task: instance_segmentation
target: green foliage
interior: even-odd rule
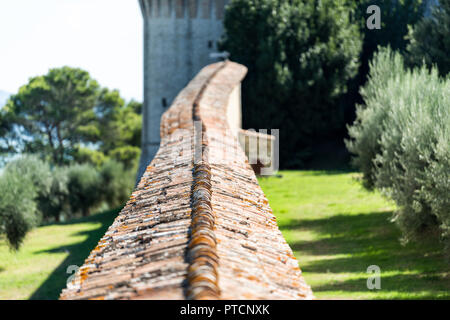
[[[102,89],[99,95],[97,106],[95,108],[96,119],[88,134],[90,142],[94,144],[95,148],[91,148],[79,145],[77,149],[74,153],[74,157],[77,163],[88,163],[98,167],[105,163],[109,159],[113,159],[122,163],[128,169],[134,168],[139,159],[141,139],[142,117],[139,113],[141,112],[142,104],[132,100],[126,105],[117,90],[110,91],[106,89]]]
[[[81,164],[84,163],[92,165],[98,168],[105,162],[107,158],[103,152],[93,149],[79,146],[74,155],[74,159],[75,157],[76,162]]]
[[[4,170],[7,172],[13,172],[15,175],[20,176],[34,186],[38,192],[48,192],[51,182],[51,173],[49,165],[35,156],[31,155],[24,155],[8,163]]]
[[[135,146],[124,146],[122,147],[118,147],[111,150],[109,154],[111,159],[113,159],[123,164],[125,168],[128,168],[132,170],[136,170],[137,168],[139,158],[141,153],[141,149],[139,147]]]
[[[0,112],[0,152],[5,154],[24,153],[34,153],[39,154],[48,161],[57,166],[68,165],[74,162],[83,163],[90,163],[99,167],[113,154],[114,158],[128,166],[132,166],[138,160],[139,154],[136,150],[132,152],[114,151],[119,148],[130,147],[140,148],[141,114],[142,105],[134,100],[126,104],[117,91],[99,87],[96,81],[90,77],[89,73],[80,69],[65,67],[50,70],[46,75],[31,78],[27,84],[20,88],[19,92],[11,97],[6,106]]]
[[[354,78],[349,85],[349,92],[342,103],[347,105],[347,111],[346,118],[348,124],[354,121],[354,104],[362,102],[359,92],[359,88],[365,84],[368,77],[369,69],[369,64],[374,54],[379,46],[390,46],[392,49],[404,52],[408,43],[406,37],[408,33],[408,27],[417,23],[423,16],[425,0],[364,0],[360,1],[349,1],[351,5],[355,7],[355,19],[354,23],[359,25],[360,30],[363,36],[363,41],[362,50],[359,58],[360,65],[357,77]],[[366,9],[371,5],[376,5],[380,8],[381,18],[381,29],[368,29],[366,23],[369,16]]]
[[[104,200],[111,208],[118,207],[122,205],[127,201],[132,190],[134,185],[135,180],[135,176],[129,171],[125,170],[123,164],[119,162],[110,160],[103,165],[100,171],[101,185],[101,194]]]
[[[31,157],[26,156],[7,165],[1,179],[1,186],[3,194],[0,205],[0,233],[6,233],[12,246],[17,249],[28,230],[42,220],[46,222],[57,221],[81,214],[85,216],[100,205],[118,206],[124,202],[132,188],[134,179],[134,172],[140,153],[141,118],[142,104],[135,101],[126,104],[117,91],[101,88],[88,72],[75,68],[63,67],[50,70],[46,75],[31,78],[28,83],[20,88],[18,93],[10,98],[6,106],[0,110],[0,152],[2,156],[13,157],[17,154],[31,153],[39,155],[46,163]],[[0,161],[7,162],[7,157],[2,157]]]
[[[49,167],[42,161],[34,157],[27,156],[20,159],[14,160],[7,165],[0,177],[0,234],[5,234],[9,244],[14,250],[18,250],[26,234],[30,230],[39,223],[40,219],[37,208],[36,202],[36,198],[49,191],[51,179]]]
[[[36,206],[33,197],[35,193],[34,187],[21,177],[9,172],[4,172],[0,178],[0,192],[2,195],[0,198],[0,234],[5,234],[9,244],[13,250],[17,250],[20,246],[27,232],[32,228],[37,225]]]
[[[11,114],[0,109],[0,164],[5,164],[5,157],[14,152],[14,139],[15,137],[13,128],[13,124],[11,120]]]
[[[357,119],[354,125],[348,129],[353,141],[348,141],[348,148],[355,156],[354,163],[363,171],[366,185],[380,188],[398,204],[399,208],[394,217],[403,232],[405,242],[413,239],[438,225],[441,229],[443,238],[449,238],[450,212],[450,137],[450,114],[447,109],[450,104],[450,80],[441,80],[436,69],[429,71],[424,67],[410,71],[405,69],[403,59],[399,53],[394,53],[389,49],[382,49],[375,56],[371,68],[370,79],[362,91],[366,105],[357,107]]]
[[[101,203],[102,198],[101,195],[101,181],[99,172],[94,167],[87,164],[81,164],[83,165],[76,164],[68,168],[68,184],[69,200],[72,212],[75,213],[81,212],[83,216],[88,216],[93,208]]]
[[[290,1],[262,0],[233,0],[228,6],[224,22],[226,35],[220,48],[230,51],[232,60],[246,65],[250,70],[243,84],[243,121],[245,127],[256,128],[280,128],[280,139],[281,165],[286,166],[297,165],[301,162],[306,150],[313,145],[315,137],[330,134],[343,126],[343,117],[337,101],[346,91],[347,81],[356,74],[361,46],[361,39],[357,25],[352,24],[349,15],[351,11],[344,1],[334,0],[321,1],[297,0]]]
[[[68,197],[72,216],[80,212],[84,216],[88,216],[92,210],[97,208],[102,203],[106,204],[109,208],[113,208],[121,206],[127,201],[134,186],[135,179],[134,170],[129,170],[125,169],[123,164],[114,160],[107,160],[98,169],[91,165],[87,164],[79,164],[71,166],[67,169],[68,182],[67,183]]]
[[[97,120],[97,126],[99,133],[98,139],[95,140],[99,145],[99,151],[104,153],[106,156],[123,163],[126,168],[132,168],[134,163],[138,161],[140,154],[142,119],[140,113],[142,108],[142,104],[132,100],[126,105],[117,91],[109,91],[104,89],[101,93],[98,104],[96,108]]]
[[[439,0],[439,6],[434,6],[431,17],[424,17],[414,28],[410,28],[409,33],[408,56],[408,61],[414,65],[420,65],[424,62],[430,67],[435,64],[438,68],[441,75],[447,75],[450,71],[450,0]]]
[[[348,150],[356,156],[352,160],[353,165],[359,169],[363,174],[363,184],[370,189],[375,186],[376,176],[376,166],[374,162],[375,156],[381,152],[380,139],[382,132],[386,129],[383,125],[390,107],[389,100],[391,97],[384,93],[389,92],[390,80],[394,74],[400,82],[405,75],[403,71],[404,67],[403,59],[399,54],[394,54],[390,48],[377,52],[370,64],[370,72],[367,83],[360,91],[366,105],[358,105],[356,109],[357,117],[354,124],[348,128],[351,139],[346,141]]]
[[[389,46],[395,50],[404,51],[408,42],[405,37],[408,33],[408,25],[413,25],[419,21],[423,15],[425,2],[422,0],[363,0],[358,2],[356,13],[357,19],[361,25],[364,36],[363,57],[370,59],[379,46]],[[381,16],[381,29],[368,29],[365,22],[370,15],[365,12],[370,5],[376,5],[380,8]]]
[[[46,157],[55,164],[60,165],[68,162],[75,147],[83,138],[87,127],[95,118],[93,108],[96,102],[96,92],[98,88],[97,82],[91,78],[86,71],[67,67],[56,69],[51,69],[47,75],[30,78],[29,83],[21,87],[16,95],[12,96],[6,106],[6,112],[10,114],[11,120],[16,127],[17,137],[16,152],[23,152],[38,153]]]
[[[68,171],[67,167],[55,167],[52,172],[51,184],[48,192],[42,192],[37,199],[38,201],[38,207],[45,222],[52,221],[60,222],[61,217],[67,218],[71,216],[69,204],[68,175]]]
[[[26,155],[8,163],[0,176],[0,235],[5,234],[11,247],[16,250],[20,247],[26,233],[41,222],[59,222],[62,218],[66,219],[76,217],[79,213],[87,217],[92,210],[97,208],[102,204],[111,208],[119,207],[124,204],[133,188],[135,179],[135,168],[126,170],[122,163],[112,160],[106,161],[97,168],[88,164],[79,164],[68,167],[55,167],[51,170],[49,164],[33,156]]]

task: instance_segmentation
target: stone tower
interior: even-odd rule
[[[144,97],[142,143],[142,151],[138,176],[138,180],[158,150],[160,143],[160,120],[163,113],[171,104],[175,97],[199,71],[203,67],[216,61],[210,57],[210,53],[217,52],[217,43],[223,32],[223,21],[225,5],[229,0],[139,0],[144,22]]]

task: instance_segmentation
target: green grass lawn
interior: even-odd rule
[[[294,251],[306,278],[318,299],[375,299],[450,298],[450,281],[448,260],[442,256],[442,245],[435,242],[424,242],[402,246],[399,242],[400,234],[395,225],[388,221],[395,207],[376,193],[370,193],[362,189],[352,173],[301,171],[282,171],[282,178],[273,177],[260,179],[261,186],[268,197],[282,231]],[[71,265],[81,265],[113,220],[118,211],[116,210],[73,221],[40,227],[31,232],[19,252],[14,253],[9,250],[4,241],[0,238],[0,299],[57,299],[68,278],[67,268]],[[381,269],[381,290],[368,290],[366,286],[367,277],[366,268],[371,265],[378,265]]]
[[[65,286],[67,278],[73,273],[67,273],[67,268],[71,265],[81,266],[86,258],[112,223],[119,210],[113,210],[86,218],[64,223],[50,225],[37,228],[28,234],[22,248],[16,253],[10,251],[4,240],[0,238],[0,299],[57,299],[61,291]]]
[[[389,221],[395,206],[387,201],[377,193],[365,191],[355,179],[356,173],[316,171],[281,171],[281,177],[259,178],[260,183],[276,216],[281,230],[298,260],[305,278],[318,299],[450,299],[450,272],[449,263],[443,255],[442,245],[434,241],[415,243],[402,246],[399,241],[400,233],[395,225]],[[369,290],[366,285],[368,277],[367,268],[371,265],[378,265],[381,270],[381,290]]]

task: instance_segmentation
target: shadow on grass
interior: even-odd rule
[[[413,274],[409,275],[403,275],[381,276],[381,286],[380,291],[373,289],[374,293],[380,292],[384,293],[395,292],[400,292],[402,293],[401,297],[408,296],[412,298],[425,299],[450,299],[450,293],[448,290],[448,279],[441,275],[428,275]],[[341,282],[337,281],[314,287],[315,292],[337,291],[356,292],[362,292],[367,291],[367,278],[361,278],[357,279],[347,280]],[[424,288],[432,288],[431,290]]]
[[[431,298],[437,295],[443,296],[445,292],[449,292],[446,297],[450,298],[450,270],[442,245],[437,239],[425,240],[403,246],[399,240],[401,235],[397,227],[389,221],[393,212],[373,212],[362,214],[340,214],[327,218],[304,220],[295,219],[281,225],[280,229],[284,232],[297,231],[311,231],[319,235],[318,239],[307,241],[291,241],[290,245],[293,251],[297,251],[302,269],[306,273],[315,273],[330,277],[329,273],[339,273],[352,274],[353,279],[336,282],[331,281],[329,284],[313,287],[313,291],[367,291],[366,282],[368,275],[365,270],[371,265],[376,265],[380,267],[384,294],[391,292],[404,292],[407,298],[407,292],[419,294],[423,298]],[[300,257],[305,254],[318,257],[303,265]],[[355,277],[366,277],[360,280],[354,280]]]
[[[318,170],[334,172],[335,171],[347,171],[351,170],[350,160],[351,156],[345,145],[343,136],[339,135],[331,137],[325,137],[316,141],[313,152],[310,159],[305,162],[304,169],[309,170]]]
[[[120,210],[118,209],[113,210],[98,214],[85,218],[75,220],[68,222],[58,223],[58,225],[66,225],[90,222],[101,223],[100,227],[94,230],[76,233],[75,235],[85,235],[88,237],[85,241],[66,246],[55,247],[49,250],[38,251],[34,254],[47,253],[58,253],[67,251],[69,254],[65,260],[58,266],[34,293],[30,296],[29,300],[51,300],[58,299],[63,288],[65,288],[68,277],[73,274],[67,273],[67,268],[71,265],[81,266],[91,251],[97,244],[100,239],[104,234],[115,218]]]
[[[322,170],[318,170],[306,171],[302,172],[302,176],[328,176],[345,174],[352,173],[356,173],[356,171],[354,169],[350,168],[342,168],[340,169]]]
[[[358,173],[353,169],[349,168],[347,169],[343,169],[323,170],[301,171],[300,170],[301,173],[300,173],[302,177],[306,177],[310,176],[311,177],[326,176],[339,175],[353,173]],[[263,176],[259,175],[257,176],[259,180],[267,180],[275,178],[279,178],[279,179],[283,178],[283,173],[286,172],[299,172],[299,171],[295,170],[290,170],[286,169],[279,172],[274,176]]]

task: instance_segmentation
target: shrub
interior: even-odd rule
[[[40,220],[35,200],[40,195],[48,192],[51,179],[49,166],[35,157],[29,156],[25,156],[11,162],[5,167],[0,179],[0,233],[4,233],[10,246],[15,250],[19,249],[27,232],[37,225]]]
[[[61,217],[68,218],[80,213],[84,216],[89,215],[92,209],[97,208],[100,204],[105,203],[110,207],[116,208],[121,205],[127,200],[134,185],[135,178],[134,171],[124,169],[124,164],[111,160],[105,162],[99,169],[87,164],[68,167],[56,167],[51,170],[48,164],[33,156],[24,156],[7,164],[0,176],[0,234],[5,234],[9,245],[16,250],[20,247],[27,232],[37,225],[43,220],[47,222],[54,221],[60,221]]]
[[[363,173],[363,183],[366,188],[372,189],[375,185],[375,175],[376,167],[374,162],[375,156],[381,152],[380,140],[381,134],[385,129],[383,125],[390,107],[389,101],[390,97],[387,93],[390,89],[390,81],[393,76],[397,77],[398,81],[402,81],[404,66],[403,60],[400,54],[394,52],[390,48],[382,49],[375,54],[373,59],[370,63],[370,71],[366,85],[362,87],[360,91],[366,105],[357,105],[356,110],[357,117],[353,125],[348,128],[351,140],[346,140],[346,144],[348,149],[354,156],[351,163]]]
[[[29,182],[24,180],[16,174],[11,172],[4,172],[0,178],[0,191],[1,195],[0,200],[0,233],[5,234],[8,244],[15,250],[19,249],[28,231],[37,225],[38,221],[36,213],[36,206],[34,201],[35,191],[34,187]]]
[[[435,64],[438,68],[441,75],[447,75],[450,71],[450,21],[450,0],[439,0],[439,5],[433,8],[431,16],[425,17],[414,26],[414,28],[410,28],[408,37],[410,41],[407,48],[408,52],[407,56],[410,63],[414,65],[421,65],[423,61],[430,67]]]
[[[83,216],[88,216],[93,208],[101,203],[102,199],[100,191],[101,191],[101,182],[99,173],[93,166],[86,164],[81,165],[74,165],[68,168],[68,185],[69,201],[72,212],[74,214],[81,212]]]
[[[395,217],[403,231],[405,240],[413,239],[431,227],[438,225],[442,227],[444,237],[448,235],[448,227],[450,223],[450,190],[449,186],[450,176],[450,115],[449,111],[450,101],[450,81],[440,80],[436,68],[430,72],[423,68],[408,74],[392,98],[391,107],[386,123],[387,130],[383,132],[380,139],[382,152],[375,159],[377,167],[377,187],[382,188],[396,201],[400,208]]]
[[[306,150],[314,146],[314,139],[329,135],[344,126],[343,115],[336,102],[346,92],[347,81],[356,74],[358,67],[358,58],[361,48],[361,38],[356,24],[351,23],[350,16],[351,9],[339,0],[314,1],[306,0],[232,0],[227,8],[224,22],[225,35],[221,48],[231,53],[231,59],[248,66],[248,75],[243,84],[243,123],[246,128],[280,128],[280,160],[283,167],[298,166],[306,154]]]
[[[68,171],[67,167],[55,167],[52,173],[52,177],[49,190],[45,193],[41,193],[37,200],[38,200],[38,207],[45,221],[49,221],[53,220],[57,222],[61,221],[61,217],[67,218],[71,215],[69,203],[68,176]]]
[[[35,186],[35,189],[39,192],[48,192],[51,182],[51,171],[49,165],[45,162],[41,160],[37,157],[32,155],[25,155],[21,157],[8,163],[6,167],[5,166],[5,171],[14,172],[18,176],[22,177],[22,179],[27,181]]]
[[[103,165],[100,171],[101,187],[101,194],[104,200],[111,208],[115,208],[124,204],[128,199],[134,185],[135,177],[133,173],[129,171],[125,170],[123,164],[112,160],[110,160]]]
[[[444,239],[449,237],[450,211],[450,140],[450,114],[448,110],[450,103],[450,79],[440,79],[436,68],[429,71],[424,67],[410,71],[403,68],[403,59],[398,53],[394,53],[389,49],[382,49],[375,56],[371,65],[370,80],[362,91],[366,106],[358,106],[356,123],[348,130],[353,141],[347,142],[350,151],[355,154],[354,163],[363,171],[366,184],[379,188],[396,202],[400,209],[393,216],[403,233],[403,240],[409,241],[440,225]]]

